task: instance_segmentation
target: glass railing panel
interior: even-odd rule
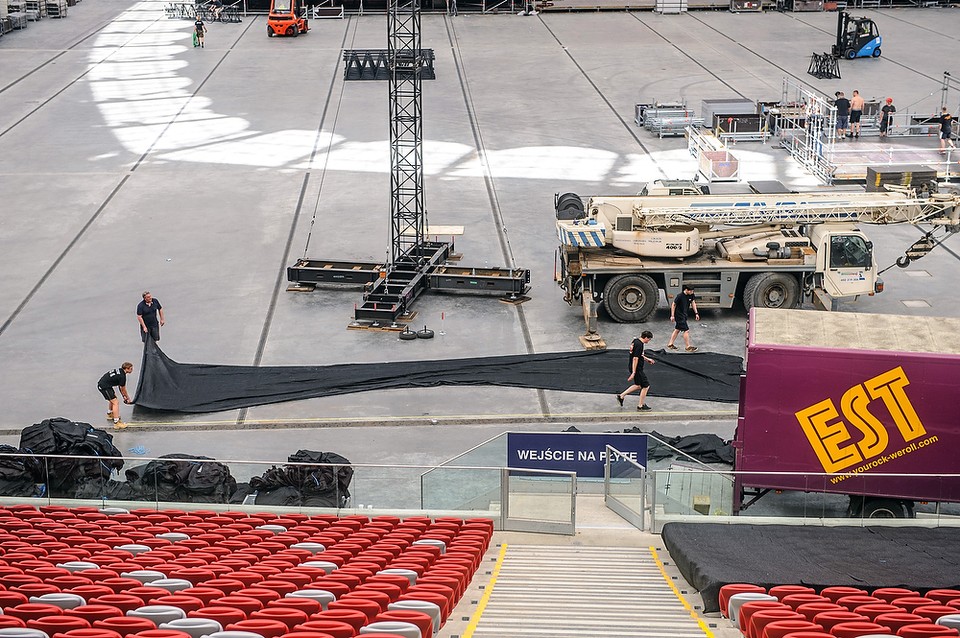
[[[643,529],[645,524],[644,519],[646,504],[646,480],[644,467],[611,446],[606,446],[606,453],[604,487],[605,504],[612,510],[639,529]]]
[[[573,501],[576,490],[575,477],[566,473],[549,473],[521,470],[509,470],[506,474],[506,490],[508,502],[507,517],[515,520],[551,522],[567,524],[574,522]]]
[[[420,489],[423,509],[432,510],[499,510],[501,498],[501,470],[497,467],[455,467],[441,466],[424,473],[420,478]]]

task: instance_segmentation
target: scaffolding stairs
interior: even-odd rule
[[[704,638],[713,634],[679,596],[673,584],[664,574],[652,549],[629,547],[606,547],[507,545],[502,550],[502,557],[466,635],[476,638],[544,638],[562,636],[589,636],[593,638]]]

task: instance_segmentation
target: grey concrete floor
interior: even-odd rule
[[[815,80],[805,73],[810,52],[829,47],[835,14],[625,13],[423,16],[423,44],[436,50],[437,80],[424,83],[425,190],[430,223],[464,225],[457,246],[467,266],[521,266],[532,270],[531,300],[519,307],[480,297],[425,295],[417,304],[417,322],[439,331],[434,341],[401,342],[389,333],[346,330],[359,291],[288,293],[283,270],[298,257],[380,260],[386,255],[388,226],[387,90],[384,83],[342,82],[341,48],[385,47],[384,15],[313,22],[313,31],[297,39],[267,39],[263,17],[248,16],[242,24],[211,24],[206,49],[190,47],[190,22],[165,19],[162,3],[89,0],[71,8],[67,19],[42,21],[0,39],[0,427],[10,442],[21,427],[54,415],[101,424],[104,404],[94,387],[99,374],[127,359],[140,364],[135,305],[146,288],[164,303],[167,319],[160,346],[176,361],[250,365],[319,364],[575,350],[583,330],[580,310],[566,306],[553,280],[555,246],[552,196],[559,191],[599,194],[633,193],[652,178],[692,176],[696,168],[681,138],[656,139],[632,124],[633,105],[640,101],[730,98],[779,99],[783,76],[825,92],[857,88],[867,97],[894,95],[902,109],[928,113],[939,107],[940,72],[953,68],[960,13],[954,9],[871,11],[885,37],[882,59],[842,62],[843,81]],[[707,430],[732,435],[732,406],[657,398],[654,368],[651,419],[620,411],[607,396],[497,388],[443,388],[356,394],[205,415],[124,415],[137,429],[119,434],[120,448],[140,446],[161,454],[181,448],[225,458],[282,458],[299,447],[324,447],[361,462],[445,459],[508,428],[549,429],[542,421],[559,414],[602,431],[638,424],[670,433]],[[955,316],[959,242],[953,239],[908,271],[890,270],[884,294],[843,305],[845,310]],[[816,180],[771,144],[739,144],[736,149],[746,179],[777,179],[798,188],[816,187]],[[742,355],[745,314],[707,311],[692,334],[705,350]],[[891,263],[921,232],[913,227],[871,229],[881,264]],[[601,331],[611,347],[625,347],[639,327],[602,320]],[[660,348],[671,328],[664,306],[651,324]],[[248,427],[225,442],[216,432],[240,423]],[[209,433],[176,429],[189,425],[213,428]],[[472,416],[484,417],[478,426],[461,425]],[[303,428],[280,434],[283,422]]]
[[[0,39],[0,442],[16,445],[20,428],[55,415],[105,425],[96,379],[125,359],[140,363],[135,307],[146,288],[163,302],[168,318],[160,346],[176,361],[250,365],[319,364],[575,350],[582,327],[579,309],[567,307],[554,281],[553,193],[626,194],[659,177],[692,177],[696,168],[681,139],[656,139],[631,123],[636,102],[727,98],[780,99],[783,76],[827,93],[857,88],[866,97],[894,96],[901,109],[927,114],[939,109],[941,72],[960,73],[955,56],[960,15],[956,9],[870,10],[885,37],[883,58],[841,63],[844,81],[822,81],[805,75],[810,53],[830,47],[835,14],[625,13],[423,16],[423,44],[436,50],[437,81],[423,83],[426,195],[430,224],[463,224],[466,232],[456,243],[466,265],[528,267],[532,272],[531,301],[516,307],[479,297],[426,296],[417,303],[418,322],[439,331],[434,341],[401,342],[392,334],[346,330],[358,291],[286,293],[284,269],[300,256],[380,261],[386,254],[388,218],[387,90],[383,83],[343,83],[340,49],[385,47],[385,17],[374,15],[314,23],[311,33],[295,39],[267,39],[263,16],[209,27],[206,49],[190,47],[191,23],[164,19],[162,2],[82,1],[62,20],[44,20]],[[115,437],[124,454],[153,456],[181,451],[224,459],[281,461],[298,448],[333,450],[359,463],[428,465],[446,460],[507,430],[554,431],[571,425],[597,433],[636,425],[671,435],[694,432],[734,433],[734,406],[658,398],[653,374],[652,416],[619,411],[608,396],[495,388],[444,388],[357,394],[205,415],[144,415],[123,410],[132,426]],[[953,238],[911,269],[888,271],[886,293],[845,305],[843,310],[956,317],[960,243]],[[796,188],[816,188],[817,181],[772,145],[742,144],[735,147],[745,179],[778,179]],[[703,349],[742,355],[745,314],[736,310],[704,313],[692,336]],[[583,516],[574,544],[657,544],[601,507]],[[880,264],[890,264],[921,232],[913,227],[872,228]],[[639,327],[602,321],[601,332],[612,347],[625,347]],[[671,327],[663,306],[649,327],[661,348]],[[452,622],[443,635],[456,635],[464,625]],[[500,542],[524,542],[524,537],[504,535]],[[720,623],[716,635],[734,635]]]

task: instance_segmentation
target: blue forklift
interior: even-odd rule
[[[839,11],[837,28],[836,41],[832,48],[832,55],[836,58],[854,59],[864,57],[878,58],[881,54],[881,37],[873,20],[866,17],[851,17],[847,11]]]

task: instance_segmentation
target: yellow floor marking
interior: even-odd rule
[[[471,619],[463,635],[463,638],[471,638],[478,624],[495,586],[497,578],[504,560],[507,549],[507,544],[503,544],[501,549],[490,579]]]
[[[656,564],[662,576],[673,592],[674,594],[691,616],[697,623],[707,638],[714,638],[714,635],[706,624],[684,598],[679,591],[671,579],[666,573],[663,563],[659,558],[656,549],[651,545],[649,549]]]

